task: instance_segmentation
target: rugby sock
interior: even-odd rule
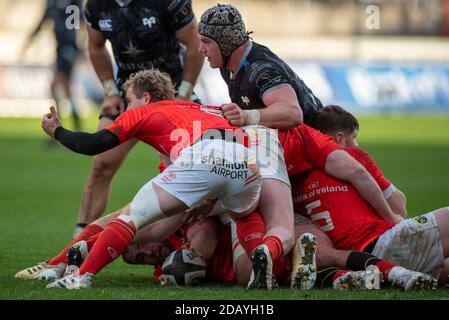
[[[100,233],[104,229],[98,225],[94,224],[90,224],[82,230],[80,234],[79,234],[57,255],[49,260],[48,263],[51,265],[57,265],[60,263],[67,263],[67,259],[66,254],[68,250],[71,246],[79,241],[84,240],[86,240],[96,234]]]
[[[255,212],[244,218],[235,220],[237,232],[238,240],[248,256],[250,259],[254,250],[258,245],[262,244],[265,233],[265,224],[262,217],[259,213]]]
[[[329,287],[333,287],[333,284],[334,280],[338,278],[337,273],[338,273],[340,277],[342,275],[347,272],[341,273],[341,272],[347,270],[343,270],[337,267],[330,267],[318,271],[317,274],[316,284],[319,286],[324,288]]]
[[[102,233],[97,233],[86,240],[88,250],[90,253],[90,251],[97,240],[101,234]]]
[[[291,269],[292,264],[291,257],[288,253],[288,255],[282,256],[277,259],[273,262],[273,268],[272,270],[273,274],[279,283],[283,283],[289,276],[291,272],[292,268]]]
[[[122,254],[134,237],[136,230],[134,226],[118,218],[117,218],[107,226],[98,238],[91,250],[87,258],[81,266],[79,270],[79,274],[82,275],[86,273],[96,274],[103,268]]]
[[[273,262],[274,262],[283,255],[283,248],[282,241],[277,237],[273,235],[267,237],[263,240],[263,244],[265,244],[268,248]]]
[[[372,265],[377,266],[382,274],[383,278],[386,280],[388,279],[388,275],[392,268],[399,266],[389,261],[380,259],[373,255],[365,252],[352,251],[348,257],[346,264],[347,269],[358,271],[359,270],[365,270],[367,266]]]

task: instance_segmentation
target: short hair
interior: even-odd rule
[[[359,130],[359,124],[356,118],[350,113],[341,107],[337,105],[328,105],[318,110],[314,116],[312,126],[317,129],[326,134],[332,135],[340,131],[345,132],[351,132]]]
[[[141,98],[146,91],[151,95],[151,101],[154,102],[164,100],[170,100],[175,98],[175,90],[170,77],[167,73],[162,72],[157,69],[147,69],[149,70],[144,70],[131,74],[127,81],[123,85],[123,89],[128,90],[131,86],[134,92],[138,98]]]

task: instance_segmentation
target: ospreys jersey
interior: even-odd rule
[[[157,68],[169,74],[176,87],[182,80],[183,71],[181,53],[182,48],[175,36],[175,32],[185,27],[194,21],[194,15],[192,9],[191,0],[132,0],[127,6],[121,0],[88,0],[85,7],[85,17],[89,26],[101,32],[111,43],[115,59],[118,66],[117,82],[120,86],[131,74],[144,69]]]
[[[222,68],[220,73],[228,86],[229,94],[232,102],[237,104],[243,109],[256,109],[265,107],[262,98],[265,93],[278,86],[285,84],[292,86],[295,91],[304,115],[304,122],[308,125],[311,121],[313,116],[318,109],[322,107],[321,102],[291,68],[276,55],[266,47],[251,41],[252,48],[242,62],[237,74],[232,78],[229,70]]]

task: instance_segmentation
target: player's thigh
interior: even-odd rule
[[[434,211],[435,215],[435,216],[441,240],[443,247],[444,256],[449,258],[449,207],[445,208],[442,208]]]
[[[294,219],[293,212],[293,206],[290,187],[281,181],[276,179],[262,179],[261,194],[260,196],[259,209],[265,221],[267,230],[281,226],[285,228],[293,234],[293,223]]]
[[[436,220],[434,213],[430,213],[413,218],[404,220],[385,232],[379,237],[373,250],[372,254],[384,260],[389,260],[407,268],[427,273],[431,273],[442,266],[444,261],[444,256],[442,243],[440,237]]]

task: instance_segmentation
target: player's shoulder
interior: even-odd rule
[[[373,166],[377,167],[377,166],[374,160],[370,154],[366,151],[359,147],[351,147],[344,150],[347,152],[354,158],[359,162],[366,167],[373,167]]]

